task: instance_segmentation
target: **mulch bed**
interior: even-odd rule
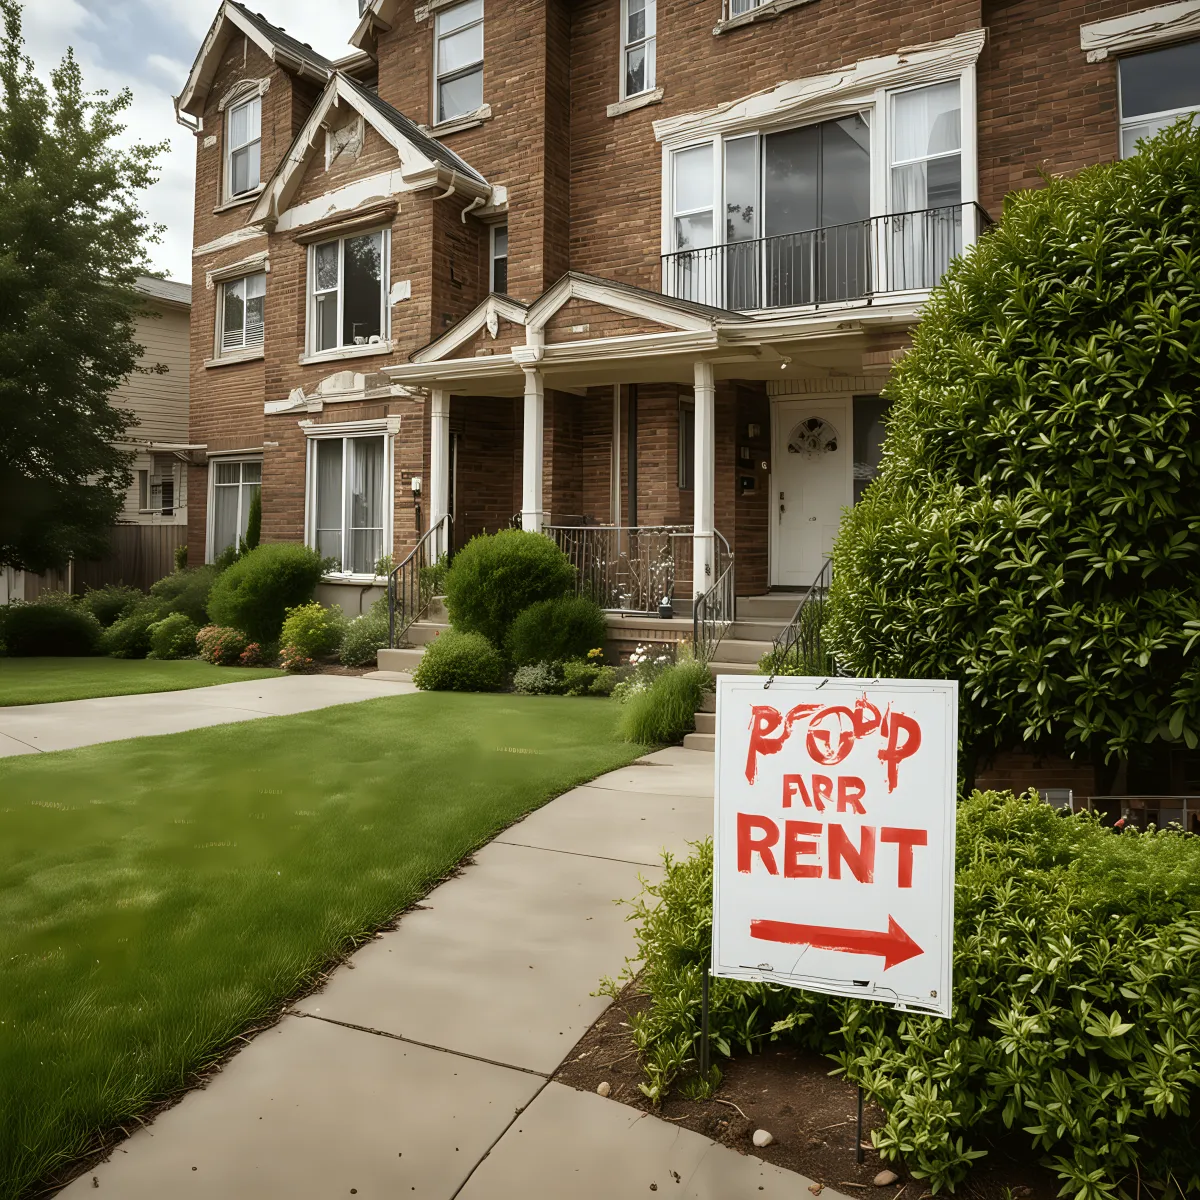
[[[883,1123],[883,1111],[869,1103],[864,1110],[865,1163],[858,1165],[855,1156],[857,1088],[829,1072],[834,1064],[826,1058],[789,1046],[767,1046],[762,1053],[723,1060],[715,1054],[724,1076],[714,1099],[692,1102],[672,1092],[656,1111],[637,1086],[644,1079],[629,1031],[630,1015],[649,1006],[633,982],[583,1037],[554,1077],[560,1083],[593,1093],[602,1081],[611,1085],[611,1099],[671,1121],[730,1147],[854,1196],[868,1194],[917,1200],[931,1196],[925,1184],[908,1179],[897,1166],[883,1163],[870,1143],[870,1131]],[[1027,1144],[982,1147],[990,1151],[955,1195],[970,1200],[1006,1200],[1006,1189],[1023,1200],[1055,1200],[1060,1186],[1050,1173],[1037,1166]],[[899,1183],[885,1188],[872,1186],[876,1174],[891,1169],[900,1175]],[[762,1150],[753,1146],[752,1135],[759,1128],[769,1131],[776,1141]]]

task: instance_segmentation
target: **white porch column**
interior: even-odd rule
[[[539,370],[525,369],[522,489],[522,529],[541,533],[543,524],[544,400],[544,380]]]
[[[693,594],[696,599],[711,588],[715,580],[714,532],[715,524],[715,383],[712,363],[697,361],[694,368],[695,428],[694,456],[694,543]]]
[[[430,528],[434,527],[449,514],[450,454],[450,394],[448,390],[435,388],[431,392],[430,410],[431,418],[431,448],[429,510]],[[450,548],[442,536],[431,549],[435,559]]]

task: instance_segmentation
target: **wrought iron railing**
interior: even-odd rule
[[[578,572],[577,586],[580,593],[591,596],[605,610],[645,613],[657,612],[663,598],[673,603],[692,597],[693,529],[688,525],[630,526],[549,526],[545,531],[565,553]]]
[[[836,663],[826,648],[822,633],[828,596],[832,581],[832,559],[828,559],[805,594],[792,619],[774,641],[771,660],[776,669],[802,673],[813,676],[831,676],[839,673]]]
[[[713,542],[713,585],[695,600],[693,608],[693,648],[697,659],[707,664],[713,661],[718,647],[734,620],[736,604],[734,569],[734,557],[727,541],[719,532],[715,532]]]
[[[938,283],[952,262],[992,221],[978,204],[968,203],[874,217],[863,221],[708,247],[684,250],[662,256],[662,290],[666,295],[734,310],[752,310],[842,303],[890,293],[929,290]]]
[[[428,569],[435,566],[441,557],[449,552],[452,525],[450,516],[445,516],[425,533],[410,554],[390,573],[388,581],[389,647],[395,648],[404,637],[410,627],[428,611],[434,590],[429,581]]]

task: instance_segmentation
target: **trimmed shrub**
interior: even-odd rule
[[[717,1055],[751,1052],[780,1038],[829,1056],[852,1083],[860,1083],[888,1115],[873,1139],[884,1160],[899,1164],[936,1194],[953,1190],[996,1142],[1020,1138],[1063,1182],[1062,1195],[1107,1200],[1148,1194],[1200,1195],[1200,1160],[1195,1115],[1200,1098],[1200,1018],[1190,1000],[1200,966],[1200,839],[1178,832],[1113,834],[1088,814],[1063,816],[1035,797],[975,793],[958,806],[953,1016],[951,1020],[908,1014],[863,1001],[733,980],[712,980],[709,1039]],[[711,954],[712,841],[687,862],[667,859],[665,878],[635,903],[639,947],[630,960],[644,963],[649,1009],[632,1020],[646,1072],[644,1092],[657,1103],[678,1079],[692,1095],[707,1093],[713,1082],[695,1077],[702,971]]]
[[[620,730],[625,741],[647,745],[671,744],[680,740],[695,729],[695,714],[699,708],[705,692],[712,689],[713,683],[708,667],[694,659],[685,659],[663,669],[647,689],[631,694],[621,711]]]
[[[150,596],[160,616],[176,613],[183,613],[200,628],[208,623],[207,604],[211,589],[220,572],[214,564],[200,567],[180,570],[156,582],[150,589]]]
[[[382,615],[372,610],[349,623],[344,634],[339,655],[342,665],[354,667],[365,667],[376,664],[378,651],[388,645],[388,621],[386,612]]]
[[[195,623],[184,613],[174,613],[158,620],[149,627],[151,657],[161,660],[172,660],[195,657],[197,652],[196,636],[199,630]]]
[[[119,620],[130,615],[134,609],[145,602],[146,596],[139,588],[120,585],[107,585],[97,589],[91,589],[85,592],[79,603],[96,617],[102,627],[108,628]]]
[[[1200,743],[1200,278],[1200,126],[1184,122],[1145,142],[1140,154],[1007,198],[1002,222],[953,265],[926,305],[912,344],[885,388],[893,403],[880,473],[844,522],[836,547],[826,632],[840,666],[853,675],[961,680],[961,735],[968,763],[1015,746],[1067,753],[1117,769],[1121,758],[1156,740],[1195,747]]]
[[[91,612],[77,605],[51,602],[9,605],[4,623],[4,637],[7,653],[13,657],[37,657],[42,656],[75,657],[94,655],[102,632],[100,625]]]
[[[548,662],[540,662],[518,668],[513,677],[513,688],[517,693],[531,695],[547,695],[556,694],[561,690],[562,681],[554,665]]]
[[[565,596],[574,587],[575,571],[566,556],[553,541],[543,535],[519,530],[505,530],[493,535],[477,536],[458,552],[445,578],[446,603],[452,624],[458,631],[480,633],[495,646],[503,645],[509,630],[518,615],[532,604]]]
[[[102,633],[99,643],[100,652],[111,657],[129,659],[144,659],[151,652],[152,643],[150,630],[161,618],[154,609],[147,607],[135,611],[119,620]]]
[[[417,687],[423,690],[474,692],[498,691],[503,684],[505,672],[503,659],[494,646],[481,634],[451,630],[444,633],[427,646],[413,678]]]
[[[321,559],[314,550],[299,543],[268,543],[248,552],[220,575],[214,584],[207,604],[212,622],[242,630],[253,640],[264,642],[278,640],[288,610],[310,601],[322,574]]]
[[[250,643],[246,635],[237,629],[209,625],[199,631],[196,638],[199,655],[204,661],[217,665],[237,665]]]
[[[314,660],[331,656],[336,653],[341,645],[347,630],[347,622],[341,607],[326,608],[318,602],[313,602],[289,609],[283,625],[280,640],[283,646],[299,652],[301,656]]]
[[[523,610],[512,623],[507,636],[506,647],[510,661],[519,666],[542,661],[561,661],[586,658],[590,652],[602,647],[607,633],[607,623],[603,612],[593,599],[571,595],[538,602]]]
[[[570,660],[562,664],[563,682],[563,690],[565,694],[573,696],[592,695],[607,696],[611,695],[618,681],[618,675],[614,668],[603,665],[596,661],[578,660]]]

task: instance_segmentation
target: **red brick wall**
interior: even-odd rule
[[[545,329],[546,341],[550,343],[581,341],[628,335],[671,332],[668,328],[649,320],[616,312],[607,306],[572,298],[548,322]],[[575,331],[576,326],[587,326],[584,332]]]

